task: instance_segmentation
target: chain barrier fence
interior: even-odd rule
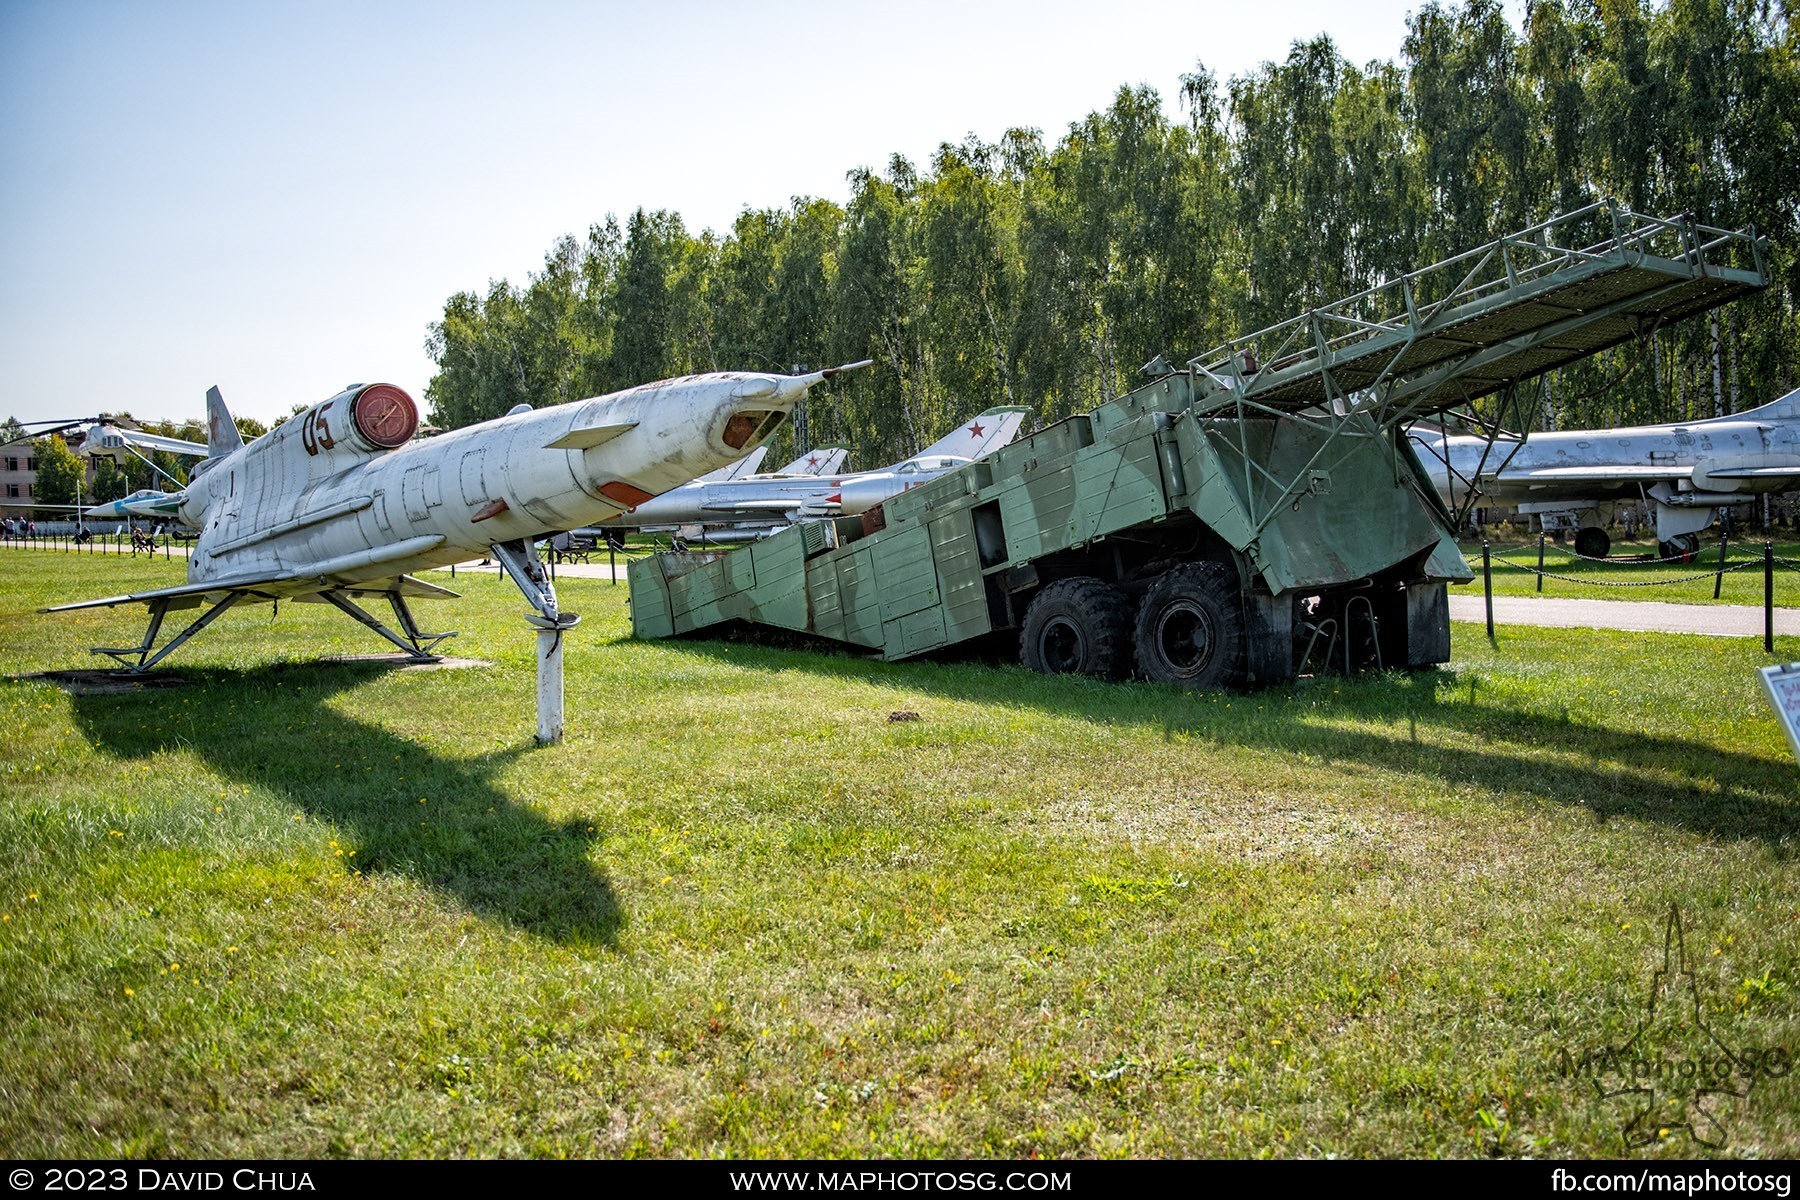
[[[1800,561],[1775,555],[1773,540],[1762,541],[1760,555],[1735,563],[1728,562],[1731,545],[1728,537],[1720,537],[1715,566],[1696,573],[1645,580],[1599,579],[1545,569],[1545,555],[1550,548],[1575,563],[1601,564],[1614,568],[1657,567],[1671,564],[1692,565],[1705,551],[1691,550],[1667,556],[1599,557],[1587,556],[1549,540],[1547,535],[1539,534],[1536,565],[1493,552],[1490,541],[1483,539],[1479,562],[1465,555],[1465,561],[1482,575],[1488,637],[1495,636],[1492,577],[1494,562],[1535,576],[1535,591],[1541,594],[1545,578],[1580,586],[1617,589],[1648,588],[1688,584],[1708,579],[1714,580],[1713,600],[1719,600],[1724,576],[1760,567],[1763,571],[1764,652],[1774,653],[1774,575],[1777,570],[1800,571]]]
[[[1800,561],[1775,555],[1772,541],[1763,541],[1761,555],[1731,564],[1727,561],[1731,543],[1721,538],[1715,567],[1685,575],[1639,580],[1595,579],[1544,568],[1546,552],[1553,550],[1572,563],[1589,563],[1615,567],[1653,567],[1692,563],[1702,552],[1689,552],[1663,557],[1591,557],[1539,536],[1536,565],[1493,552],[1490,541],[1483,539],[1480,560],[1465,557],[1470,567],[1483,575],[1488,635],[1494,636],[1492,572],[1494,562],[1536,576],[1536,591],[1541,594],[1545,578],[1588,588],[1639,589],[1687,584],[1711,578],[1715,583],[1713,599],[1719,600],[1723,576],[1760,567],[1764,569],[1765,651],[1773,653],[1773,577],[1776,570],[1800,572]],[[177,536],[116,529],[109,533],[96,533],[65,522],[54,522],[37,529],[0,531],[0,543],[14,547],[72,553],[161,556],[170,559]],[[618,558],[632,561],[631,549],[604,543],[615,583]]]
[[[192,541],[169,534],[157,534],[142,530],[128,530],[122,527],[106,532],[80,527],[70,522],[45,522],[41,526],[0,530],[0,545],[14,548],[71,553],[162,556],[165,560],[172,557],[172,547]]]

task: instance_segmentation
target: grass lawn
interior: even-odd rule
[[[463,630],[445,649],[490,665],[433,671],[316,661],[384,646],[323,604],[236,609],[171,660],[186,686],[78,697],[41,680],[0,681],[0,1153],[9,1156],[1574,1156],[1800,1155],[1800,804],[1800,773],[1756,682],[1759,640],[1507,628],[1494,644],[1459,624],[1448,668],[1225,696],[1034,676],[1012,665],[904,663],[721,641],[633,642],[619,584],[564,578],[562,599],[586,618],[568,642],[568,741],[536,750],[531,638],[511,584],[461,573],[462,602],[416,605],[425,627]],[[0,553],[0,660],[7,675],[93,666],[87,646],[135,642],[142,617],[127,610],[36,616],[38,605],[176,582],[185,564],[31,552]],[[1800,659],[1800,639],[1778,639],[1777,658]]]

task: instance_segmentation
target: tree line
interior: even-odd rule
[[[813,399],[775,449],[845,443],[863,466],[904,457],[983,406],[1029,404],[1043,423],[1092,408],[1141,381],[1140,366],[1159,353],[1175,364],[1238,336],[1604,197],[1649,215],[1685,214],[1731,230],[1752,224],[1772,242],[1773,285],[1754,298],[1657,332],[1649,348],[1622,347],[1556,373],[1540,420],[1564,429],[1699,418],[1756,406],[1800,383],[1800,155],[1800,47],[1790,0],[1535,0],[1520,31],[1495,0],[1433,1],[1412,16],[1397,59],[1353,65],[1326,35],[1294,43],[1287,57],[1221,83],[1202,63],[1180,78],[1174,117],[1152,87],[1124,87],[1052,145],[1031,128],[941,146],[924,170],[903,158],[849,172],[847,202],[797,197],[788,208],[743,211],[726,234],[688,231],[678,213],[640,211],[558,240],[529,281],[451,295],[426,342],[439,370],[426,389],[433,423],[447,428],[679,374],[726,369],[793,371],[874,357],[878,364]]]

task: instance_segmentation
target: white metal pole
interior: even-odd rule
[[[554,627],[546,628],[540,625],[537,634],[537,673],[538,743],[545,746],[559,743],[563,738],[564,720],[563,630]]]

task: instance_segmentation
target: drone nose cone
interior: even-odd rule
[[[814,385],[842,374],[871,365],[874,360],[862,360],[858,362],[830,368],[808,374],[781,378],[777,394],[780,399],[787,402],[796,402]]]

